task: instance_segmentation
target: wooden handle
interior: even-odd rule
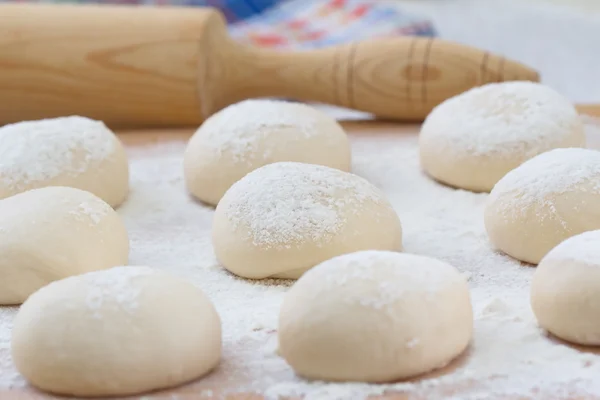
[[[22,120],[73,114],[79,114],[103,120],[112,126],[167,126],[198,125],[202,119],[228,105],[246,98],[276,96],[333,104],[370,112],[381,117],[405,120],[421,120],[437,104],[449,97],[483,83],[508,80],[539,80],[537,73],[528,67],[495,55],[465,46],[437,39],[403,37],[365,41],[319,50],[300,52],[283,52],[245,47],[230,40],[222,17],[214,10],[202,8],[2,4],[0,8],[0,124]]]
[[[309,101],[315,101],[342,106],[372,113],[380,117],[405,120],[421,120],[438,104],[447,98],[484,83],[512,80],[540,81],[537,72],[521,64],[480,50],[439,39],[406,37],[369,40],[318,50],[292,53],[228,46],[231,52],[226,52],[210,75],[216,87],[211,96],[213,104],[207,112],[212,112],[228,104],[249,97],[282,96]]]

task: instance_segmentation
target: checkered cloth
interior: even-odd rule
[[[385,36],[404,35],[435,36],[435,31],[430,21],[417,16],[405,13],[390,4],[389,0],[0,0],[1,1],[32,2],[83,3],[130,4],[149,5],[210,6],[221,10],[230,25],[231,35],[239,41],[262,47],[285,48],[315,48],[360,39]]]
[[[365,38],[405,35],[435,36],[434,28],[430,22],[419,17],[404,13],[394,6],[390,6],[388,2],[357,0],[329,0],[323,1],[291,0],[282,2],[262,12],[244,20],[234,23],[230,27],[231,35],[240,41],[259,46],[279,48],[315,48]]]
[[[96,3],[111,4],[134,5],[154,5],[163,6],[167,5],[176,6],[207,6],[219,9],[224,15],[229,23],[246,19],[259,14],[268,9],[281,2],[281,0],[0,0],[0,2],[46,3]]]

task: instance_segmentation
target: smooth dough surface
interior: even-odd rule
[[[212,234],[214,247],[217,258],[226,269],[242,277],[259,279],[268,277],[297,278],[307,270],[321,262],[337,255],[362,250],[402,250],[402,232],[399,218],[385,196],[383,192],[359,176],[324,166],[289,162],[281,162],[264,166],[248,174],[229,189],[217,207],[213,222]]]
[[[350,143],[345,132],[335,119],[321,111],[304,104],[270,100],[247,100],[228,107],[213,115],[205,121],[190,140],[184,155],[184,169],[186,183],[189,191],[200,200],[215,206],[231,185],[253,170],[266,164],[282,161],[291,161],[323,165],[346,171],[350,171],[351,157]]]
[[[487,201],[484,213],[485,226],[492,244],[507,254],[519,260],[536,264],[553,248],[565,239],[583,232],[600,229],[600,152],[593,150],[573,148],[569,149],[556,149],[537,156],[510,172],[496,184]]]
[[[420,132],[419,143],[421,166],[430,176],[443,183],[456,187],[479,192],[489,192],[504,175],[528,159],[551,149],[570,147],[585,147],[584,126],[572,104],[552,89],[537,82],[514,82],[492,83],[475,88],[447,100],[436,107],[425,120]]]
[[[101,198],[113,207],[120,205],[127,198],[129,183],[128,163],[124,149],[118,138],[101,122],[78,116],[71,116],[49,119],[20,122],[0,127],[0,198],[5,198],[32,189],[50,186],[68,186],[88,191]]]
[[[280,312],[279,327],[279,353],[300,376],[312,379],[331,381],[385,382],[408,378],[444,366],[466,349],[472,337],[473,317],[469,291],[465,278],[451,265],[429,257],[383,251],[365,251],[340,256],[324,262],[309,271],[297,281],[286,295]]]
[[[50,282],[70,276],[96,270],[108,268],[128,263],[129,243],[127,232],[118,214],[105,202],[89,192],[69,187],[45,187],[18,194],[0,201],[0,304],[20,304],[33,292]]]
[[[23,304],[16,317],[12,334],[12,355],[18,371],[33,385],[42,390],[54,393],[79,396],[122,396],[141,393],[177,385],[204,375],[218,364],[221,354],[221,322],[212,304],[202,291],[189,282],[147,267],[116,267],[108,270],[92,272],[52,283],[36,292]]]
[[[533,277],[531,289],[531,305],[539,325],[553,334],[565,340],[584,345],[600,345],[600,271],[600,229],[580,234],[570,238],[561,243],[549,252],[541,261],[537,267]]]

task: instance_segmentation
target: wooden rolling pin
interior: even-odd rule
[[[283,52],[248,47],[237,43],[228,37],[225,21],[218,12],[209,8],[169,8],[87,5],[1,4],[0,9],[0,124],[23,120],[77,114],[103,120],[112,126],[135,127],[198,125],[204,118],[230,104],[247,98],[277,96],[337,105],[373,113],[380,117],[404,120],[422,120],[433,107],[445,99],[482,83],[510,80],[540,80],[537,72],[521,64],[487,52],[438,39],[402,37],[362,41],[319,50],[296,52]]]

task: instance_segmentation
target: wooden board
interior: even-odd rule
[[[174,388],[140,396],[129,397],[129,399],[158,400],[226,399],[231,400],[263,400],[263,396],[257,393],[224,394],[229,388],[225,382],[222,386],[209,386],[200,379],[191,383]],[[158,143],[186,141],[193,133],[195,129],[161,129],[157,130],[125,131],[119,133],[120,138],[130,148],[136,148]],[[346,131],[355,136],[398,135],[417,135],[419,129],[418,125],[408,125],[389,122],[380,122],[364,120],[343,121]],[[8,399],[23,400],[44,400],[62,398],[42,393],[30,387],[9,390],[0,390],[0,400]],[[431,378],[448,374],[465,363],[471,355],[469,348],[465,353],[452,362],[446,367],[415,379]],[[371,400],[424,400],[431,396],[391,392],[383,395],[375,395],[368,398]],[[446,385],[437,386],[434,390],[436,395],[449,396],[460,396],[461,390],[465,388],[464,383],[458,386]],[[600,354],[600,350],[586,348],[566,344],[581,351]],[[566,400],[589,400],[600,399],[600,393],[596,396],[582,397],[574,397]],[[245,382],[243,376],[228,377],[242,386]],[[505,399],[517,400],[534,399],[534,397],[517,397],[508,394]],[[593,140],[593,147],[600,148],[600,134],[598,140]],[[291,400],[298,398],[285,398]]]

